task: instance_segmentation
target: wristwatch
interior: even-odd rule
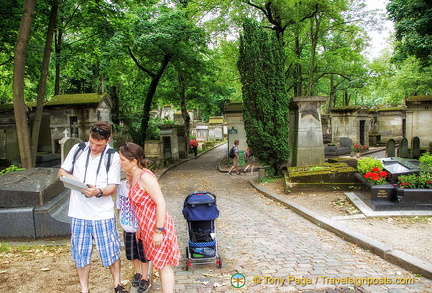
[[[161,234],[165,231],[164,227],[157,227],[155,231],[156,234]]]
[[[99,193],[94,197],[98,198],[102,197],[103,193],[103,191],[99,188],[98,187],[99,191]]]

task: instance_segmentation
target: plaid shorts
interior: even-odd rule
[[[91,260],[93,246],[92,239],[95,242],[102,265],[107,267],[111,265],[120,258],[120,240],[116,225],[116,221],[115,218],[104,220],[86,220],[74,218],[71,218],[71,252],[77,268],[82,268],[90,264]]]
[[[136,233],[132,233],[124,231],[124,240],[126,256],[127,259],[130,260],[138,259],[140,261],[144,263],[149,261],[146,258],[144,249],[143,244],[141,240],[136,238]]]

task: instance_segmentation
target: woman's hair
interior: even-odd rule
[[[120,147],[120,153],[129,160],[131,160],[136,159],[138,163],[138,166],[142,168],[147,168],[147,167],[149,160],[145,158],[145,155],[143,150],[142,147],[134,143],[125,143],[125,145]]]

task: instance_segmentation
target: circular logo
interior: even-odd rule
[[[236,288],[240,288],[244,286],[246,283],[246,279],[244,275],[239,273],[235,273],[237,274],[232,275],[230,281],[232,286]]]

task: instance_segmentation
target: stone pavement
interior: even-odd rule
[[[252,175],[230,176],[217,170],[217,166],[226,153],[227,146],[224,144],[193,159],[181,163],[161,174],[160,183],[167,202],[167,207],[175,222],[182,254],[180,265],[176,269],[176,292],[371,292],[432,292],[432,281],[426,278],[417,276],[399,266],[395,265],[360,247],[345,241],[334,234],[319,227],[279,202],[268,198],[248,183]],[[183,203],[186,196],[195,191],[209,191],[216,194],[220,216],[216,220],[218,251],[222,261],[222,269],[217,268],[216,264],[194,265],[186,272],[187,223],[182,214]],[[151,292],[161,292],[159,279],[155,277]]]

